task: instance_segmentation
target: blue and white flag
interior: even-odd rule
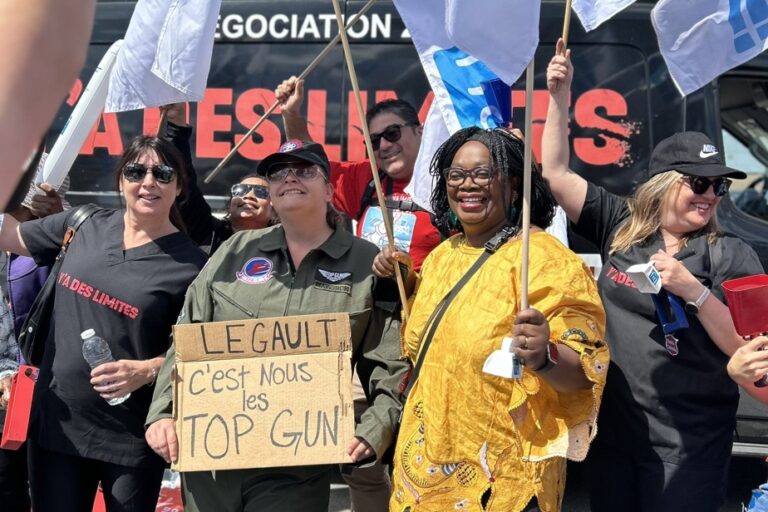
[[[524,72],[528,64],[534,56],[539,40],[540,0],[484,0],[480,2],[473,2],[465,0],[445,0],[446,18],[445,22],[447,35],[455,46],[482,62],[502,80],[510,86],[515,83]]]
[[[480,58],[488,59],[496,68],[501,78],[509,84],[517,80],[530,60],[538,44],[539,0],[486,0],[480,4],[449,0],[393,0],[410,34],[435,97],[426,119],[421,145],[412,180],[406,190],[420,206],[430,209],[429,200],[432,188],[432,178],[429,173],[429,163],[436,150],[453,133],[467,126],[496,127],[497,123],[483,94],[481,83],[498,77]]]
[[[768,0],[660,0],[654,8],[651,15],[661,51],[674,82],[684,96],[699,89],[723,73],[749,60],[768,48]]]
[[[215,32],[221,0],[139,0],[129,24],[122,47],[111,75],[105,111],[116,112],[161,106],[167,104],[186,101],[200,101],[203,97],[210,67]]]
[[[588,32],[595,29],[604,22],[628,6],[635,2],[635,0],[572,0],[572,8],[578,17],[585,30]]]

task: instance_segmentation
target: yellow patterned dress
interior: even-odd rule
[[[565,481],[565,460],[583,460],[596,431],[596,418],[610,358],[603,340],[605,316],[593,278],[579,258],[546,232],[531,234],[529,285],[529,305],[541,311],[549,321],[552,341],[566,345],[580,354],[581,363],[593,388],[568,394],[558,393],[528,368],[521,380],[510,380],[482,373],[485,359],[501,345],[502,338],[511,333],[520,295],[521,241],[509,241],[483,265],[452,302],[436,332],[417,381],[406,403],[395,453],[391,512],[499,511],[508,512],[521,511],[535,495],[543,512],[560,510]],[[411,316],[403,331],[403,354],[415,362],[421,333],[437,304],[471,266],[483,250],[466,245],[462,234],[441,243],[425,260],[412,302]]]

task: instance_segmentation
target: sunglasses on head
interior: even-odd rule
[[[269,193],[267,187],[263,185],[238,183],[232,186],[231,193],[232,197],[245,197],[248,193],[253,192],[256,197],[262,199],[269,199]]]
[[[126,165],[123,169],[122,173],[125,179],[129,182],[139,182],[144,179],[148,172],[151,172],[157,182],[164,184],[168,184],[174,179],[176,172],[174,168],[165,164],[159,164],[148,167],[145,164],[133,162]]]
[[[381,139],[383,138],[389,142],[392,143],[399,141],[402,136],[402,128],[408,126],[413,126],[416,124],[407,122],[400,124],[393,124],[388,126],[381,132],[374,134],[370,134],[372,147],[374,151],[379,150],[381,143]]]
[[[286,180],[289,174],[292,173],[298,180],[312,180],[317,178],[322,175],[322,171],[320,167],[316,165],[311,165],[306,167],[286,166],[274,166],[269,169],[266,174],[266,179],[271,183],[276,184],[281,183]]]
[[[685,178],[688,182],[693,192],[698,195],[701,195],[706,193],[710,186],[712,186],[715,196],[721,197],[727,194],[732,181],[725,177],[719,177],[711,179],[705,177],[686,175]]]

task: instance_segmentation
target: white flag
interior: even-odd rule
[[[432,188],[432,178],[429,174],[429,164],[436,150],[451,134],[466,126],[494,127],[498,124],[483,94],[482,83],[499,77],[480,57],[491,60],[498,69],[502,79],[510,84],[517,80],[535,51],[538,41],[539,0],[488,0],[470,9],[467,2],[455,2],[451,0],[395,0],[395,4],[410,34],[435,97],[426,120],[421,145],[412,180],[406,190],[420,206],[430,210],[429,200]],[[515,51],[500,51],[500,48],[515,48]],[[481,36],[472,35],[476,30]],[[510,34],[517,34],[513,41]]]
[[[768,48],[768,2],[764,0],[660,0],[654,8],[651,15],[661,51],[674,82],[683,95],[696,91],[723,73],[749,60]]]
[[[465,0],[446,0],[446,30],[449,37],[457,47],[481,61],[508,85],[513,85],[524,72],[529,62],[534,56],[539,40],[539,28],[540,0],[484,0],[480,2],[473,2]]]
[[[576,13],[584,28],[588,32],[595,29],[601,24],[628,6],[635,2],[635,0],[572,0],[572,10]]]
[[[182,101],[200,101],[203,97],[210,67],[215,32],[221,0],[138,0],[127,30],[124,43],[111,76],[105,112],[116,112],[154,107]]]

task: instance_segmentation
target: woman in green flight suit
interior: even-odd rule
[[[237,233],[217,252],[188,290],[179,323],[191,323],[334,312],[349,312],[354,356],[361,381],[367,389],[370,404],[347,447],[351,459],[357,462],[380,457],[394,440],[395,426],[401,409],[398,386],[408,368],[399,359],[399,305],[390,280],[378,280],[371,272],[372,261],[379,250],[372,244],[355,237],[337,225],[338,213],[331,207],[332,187],[328,182],[329,164],[321,145],[292,140],[261,162],[257,172],[267,178],[273,207],[281,218],[282,224],[271,228]],[[182,477],[186,511],[202,512],[277,511],[293,510],[327,512],[330,483],[329,466],[294,467],[183,473]],[[174,358],[170,353],[159,375],[153,402],[147,420],[147,440],[150,446],[167,461],[177,460],[178,442],[173,421],[171,375]]]

